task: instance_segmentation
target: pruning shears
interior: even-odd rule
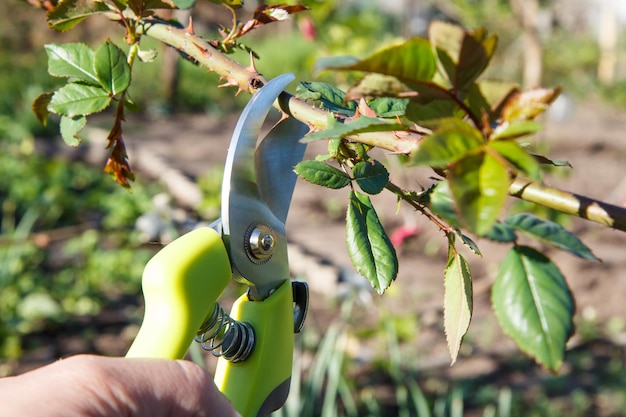
[[[145,303],[144,321],[126,357],[153,357],[182,359],[194,339],[219,357],[215,377],[216,384],[243,417],[265,417],[283,405],[289,391],[293,353],[293,333],[300,331],[305,319],[308,303],[308,288],[305,283],[290,280],[285,225],[296,181],[293,166],[303,158],[305,147],[299,140],[307,133],[309,127],[291,117],[285,117],[257,144],[263,124],[274,102],[294,77],[288,73],[273,79],[256,92],[244,109],[235,128],[227,156],[222,187],[221,218],[209,227],[196,229],[180,237],[163,248],[149,261],[144,270],[142,281]],[[247,285],[248,289],[234,304],[228,316],[216,302],[231,279]]]

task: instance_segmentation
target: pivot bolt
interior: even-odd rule
[[[267,261],[272,255],[275,249],[275,239],[271,229],[264,225],[257,225],[249,231],[248,245],[249,243],[248,250],[250,256],[258,261]]]

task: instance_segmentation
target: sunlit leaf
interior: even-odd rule
[[[102,87],[111,94],[116,95],[126,90],[130,84],[131,78],[131,70],[129,65],[126,60],[126,55],[121,49],[111,42],[107,41],[96,50],[94,56],[95,62],[94,66],[96,74]]]
[[[82,116],[72,117],[68,117],[62,116],[60,122],[60,132],[66,144],[73,147],[77,146],[81,143],[82,139],[77,134],[85,127],[86,123],[86,117]]]
[[[357,183],[364,192],[368,194],[377,194],[381,192],[387,184],[389,179],[389,173],[383,164],[378,161],[375,160],[371,161],[360,161],[352,168],[353,175]]]
[[[59,2],[55,8],[48,12],[47,19],[50,28],[63,32],[70,29],[91,15],[103,12],[108,12],[109,8],[103,1],[95,0],[65,0]]]
[[[560,93],[560,88],[538,88],[517,93],[510,97],[503,109],[502,115],[502,119],[507,122],[523,120],[532,120],[548,109],[550,104],[557,98]]]
[[[448,178],[453,196],[462,222],[473,232],[480,236],[488,233],[502,211],[508,195],[508,189],[510,182],[507,170],[497,159],[487,153],[481,153],[468,156],[451,165]]]
[[[423,38],[416,37],[408,40],[404,43],[386,48],[356,63],[337,67],[334,69],[351,70],[379,73],[393,76],[404,82],[417,83],[429,82],[435,73],[436,69],[435,59],[429,41]]]
[[[520,348],[552,372],[557,372],[562,364],[566,342],[573,333],[574,328],[572,319],[575,309],[574,300],[565,280],[558,268],[546,257],[534,249],[524,246],[516,246],[507,255],[503,261],[492,288],[491,300],[497,318],[505,333],[512,337]]]
[[[111,101],[111,98],[107,91],[99,87],[74,83],[70,83],[58,89],[53,95],[48,108],[54,113],[72,118],[76,116],[93,114],[101,111],[108,107]]]
[[[94,69],[94,52],[87,45],[80,43],[70,43],[62,45],[52,44],[45,45],[45,49],[48,56],[48,71],[50,75],[57,77],[73,78],[84,81],[91,84],[99,85],[99,81]]]
[[[444,327],[452,364],[456,362],[463,338],[467,332],[471,321],[473,304],[472,279],[469,265],[465,258],[458,252],[454,246],[453,242],[449,242],[448,261],[444,273]]]
[[[297,164],[294,169],[297,174],[304,179],[314,184],[333,189],[339,189],[348,185],[351,180],[348,174],[334,167],[320,161],[314,160],[306,160]]]
[[[350,201],[348,206],[346,222],[347,238],[347,248],[353,265],[359,273],[368,279],[374,289],[381,295],[396,277],[398,272],[398,262],[395,250],[388,237],[368,196],[355,191],[350,194]]]
[[[541,219],[534,215],[529,213],[520,213],[509,216],[504,220],[507,225],[544,242],[564,250],[580,258],[591,260],[599,260],[586,245],[573,234],[557,223]]]
[[[495,151],[513,165],[514,168],[529,176],[531,178],[536,180],[540,178],[540,172],[539,165],[535,158],[514,141],[506,140],[502,140],[489,142],[487,146]]]
[[[442,72],[446,75],[451,87],[458,91],[462,91],[475,81],[488,65],[497,43],[497,37],[490,35],[483,29],[468,31],[457,25],[440,21],[433,21],[429,27],[429,37]]]
[[[412,157],[412,162],[415,164],[435,166],[445,166],[458,160],[475,151],[485,143],[482,134],[475,128],[464,121],[459,119],[450,118],[441,121],[440,127],[422,141],[419,148]]]
[[[271,5],[261,4],[254,12],[253,18],[249,20],[239,27],[237,36],[240,37],[257,28],[270,23],[287,20],[291,15],[308,9],[308,7],[300,5],[295,5],[279,4]],[[215,2],[232,3],[228,6],[233,7],[235,0],[210,0]],[[243,1],[239,0],[237,7],[242,5]]]
[[[192,8],[195,4],[197,0],[172,0],[175,6],[180,9],[188,9]]]
[[[517,121],[512,123],[505,123],[497,126],[494,130],[489,139],[492,140],[507,140],[514,139],[538,133],[543,128],[539,123],[532,121]]]
[[[317,140],[340,138],[344,138],[349,136],[367,132],[374,132],[395,131],[408,130],[409,128],[405,125],[394,123],[381,119],[361,116],[353,121],[346,123],[341,123],[337,121],[330,115],[329,123],[327,129],[314,132],[305,136],[301,141],[306,143]]]
[[[345,101],[346,93],[338,88],[326,83],[320,82],[300,82],[296,89],[296,96],[301,99],[308,100],[319,101],[322,107],[332,112],[338,112],[343,113],[349,116],[353,116],[357,106],[357,102],[353,101]]]

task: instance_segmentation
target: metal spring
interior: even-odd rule
[[[195,336],[194,340],[200,344],[203,349],[210,352],[217,357],[222,357],[233,362],[240,362],[246,360],[252,352],[255,344],[255,337],[253,328],[247,323],[240,322],[230,317],[217,302],[213,311],[200,328]]]

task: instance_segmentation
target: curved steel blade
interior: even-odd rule
[[[284,224],[296,179],[285,181],[283,177],[293,176],[292,167],[303,157],[299,150],[302,127],[292,122],[281,122],[270,131],[257,152],[256,143],[264,121],[273,103],[284,89],[294,78],[292,74],[285,74],[271,80],[256,93],[245,107],[235,128],[226,160],[222,190],[222,224],[224,240],[229,250],[235,278],[251,286],[250,294],[253,299],[265,299],[272,290],[289,277],[289,272]],[[250,234],[259,228],[272,232],[272,255],[265,259],[258,259],[250,255],[249,246]],[[269,144],[263,145],[266,139]]]
[[[307,125],[293,118],[289,117],[278,123],[265,137],[256,150],[255,164],[257,175],[257,183],[260,196],[268,205],[276,217],[284,224],[286,221],[297,177],[293,169],[295,165],[303,159],[306,144],[300,142],[301,138],[305,136],[309,129]]]

